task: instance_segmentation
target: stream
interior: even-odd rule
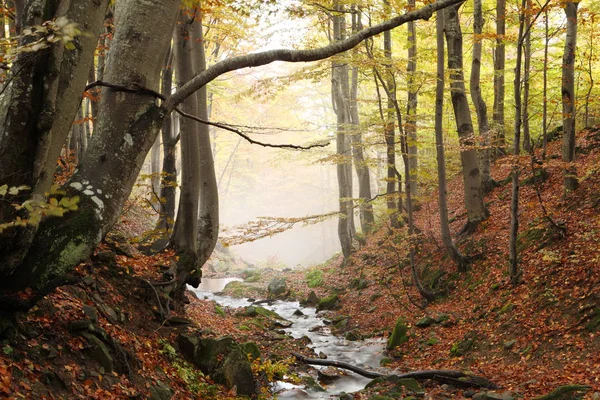
[[[370,339],[359,341],[349,341],[333,335],[323,321],[317,314],[315,308],[303,307],[296,301],[284,301],[278,300],[270,304],[261,304],[261,306],[275,312],[287,320],[293,323],[291,327],[284,329],[289,335],[295,338],[306,336],[310,338],[312,342],[308,347],[312,348],[317,354],[324,353],[328,359],[347,362],[357,366],[373,369],[379,369],[379,363],[383,356],[385,342],[381,339]],[[317,392],[285,382],[276,382],[273,387],[273,391],[279,399],[293,399],[297,398],[314,399],[327,399],[342,392],[350,393],[364,388],[370,380],[347,370],[347,374],[327,385],[322,385],[326,392]],[[227,284],[233,281],[243,281],[238,278],[203,278],[199,287],[193,290],[199,297],[213,300],[222,306],[238,308],[247,306],[251,304],[246,298],[234,298],[219,294]],[[294,315],[294,311],[300,309],[304,315],[300,316]],[[325,368],[316,366],[315,368]],[[319,329],[315,329],[318,325]]]

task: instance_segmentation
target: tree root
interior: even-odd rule
[[[477,376],[467,372],[452,370],[430,370],[428,371],[416,371],[403,374],[393,374],[400,378],[411,378],[417,380],[433,380],[437,382],[451,384],[457,387],[470,387],[492,389],[498,389],[499,386],[483,377]],[[386,376],[388,375],[366,370],[345,362],[330,360],[308,358],[296,352],[290,353],[304,363],[312,365],[331,366],[349,370],[365,377],[373,379]]]

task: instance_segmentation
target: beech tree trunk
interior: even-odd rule
[[[509,240],[509,276],[512,284],[516,285],[520,282],[521,273],[518,267],[518,259],[517,242],[519,223],[519,183],[520,167],[519,169],[518,159],[514,161],[512,169],[511,206],[511,214]],[[524,30],[524,22],[525,18],[522,11],[519,16],[519,27],[514,85],[515,114],[514,135],[514,153],[517,158],[520,154],[521,118],[522,107],[521,90],[522,50]],[[522,0],[522,10],[525,10],[526,0]]]
[[[19,53],[13,64],[8,86],[0,98],[0,182],[9,186],[27,185],[33,190],[20,192],[18,196],[8,196],[0,204],[0,222],[8,222],[17,218],[12,202],[20,203],[30,196],[42,197],[50,188],[57,160],[65,143],[81,102],[81,93],[85,86],[107,6],[108,0],[95,1],[89,0],[73,0],[69,7],[58,7],[52,0],[29,2],[21,18],[17,17],[19,24],[24,26],[41,25],[44,21],[63,16],[83,27],[87,34],[75,38],[75,50],[67,50],[63,44],[54,45],[49,50],[32,53]],[[36,229],[28,227],[9,230],[0,235],[0,274],[11,274],[25,258]],[[24,37],[19,44],[24,45],[29,39]]]
[[[473,53],[470,81],[470,89],[472,101],[475,107],[478,123],[480,144],[483,148],[479,150],[480,160],[482,189],[485,196],[491,189],[493,184],[490,173],[490,130],[487,113],[487,107],[481,93],[480,80],[482,48],[482,30],[484,23],[482,9],[482,0],[474,0],[473,26],[474,30]]]
[[[88,257],[118,218],[124,203],[129,196],[147,154],[155,140],[164,116],[164,110],[156,104],[156,98],[143,93],[128,93],[109,88],[103,88],[100,102],[96,132],[92,137],[83,162],[66,185],[69,196],[80,195],[79,211],[61,218],[48,218],[40,225],[32,246],[21,266],[9,281],[14,290],[25,287],[41,288],[52,279],[67,273],[81,261]],[[171,38],[166,35],[155,35],[155,32],[173,32],[179,2],[175,0],[129,0],[116,3],[115,23],[117,27],[107,59],[105,81],[118,85],[129,86],[136,82],[151,90],[157,91],[159,87],[159,76],[163,60]],[[89,63],[82,71],[85,79],[89,68]],[[149,45],[153,48],[152,52],[147,51]]]
[[[504,42],[505,38],[506,16],[506,0],[496,0],[496,46],[494,54],[494,93],[493,116],[495,135],[493,146],[497,154],[505,154],[505,127],[504,110],[505,88],[505,46]]]
[[[410,167],[411,175],[406,177],[409,182],[412,196],[417,196],[418,180],[418,149],[417,126],[418,92],[418,85],[416,81],[417,61],[417,48],[416,23],[413,21],[407,23],[408,42],[407,78],[407,104],[406,125],[405,130],[407,134],[408,142],[408,156]],[[412,11],[415,7],[415,0],[408,0],[408,8]]]
[[[178,210],[171,242],[179,256],[177,267],[177,288],[176,297],[182,296],[186,283],[197,287],[200,282],[202,265],[198,264],[198,220],[200,181],[200,156],[199,123],[188,118],[180,120],[181,175],[180,194]],[[194,47],[192,28],[194,15],[190,17],[183,9],[179,14],[178,27],[175,33],[174,44],[177,84],[179,88],[193,76],[193,60],[196,55],[193,51]],[[194,115],[198,112],[198,98],[195,94],[184,101],[181,107],[184,112]]]
[[[351,121],[354,131],[351,137],[353,160],[357,177],[360,203],[359,207],[361,227],[363,234],[368,234],[372,231],[374,223],[373,209],[372,204],[367,201],[371,199],[371,184],[369,168],[365,160],[359,116],[358,107],[358,66],[354,65],[351,70],[350,98],[349,101]],[[359,11],[352,13],[352,32],[355,33],[362,28]],[[357,50],[353,49],[354,55],[358,54]]]
[[[574,72],[575,62],[575,52],[577,44],[577,14],[578,2],[572,2],[570,1],[565,3],[565,11],[567,22],[565,44],[563,59],[562,74],[563,135],[562,142],[562,160],[567,163],[573,163],[575,156],[575,143],[576,121]],[[571,165],[565,168],[564,173],[564,184],[566,192],[576,190],[578,186],[577,173],[575,167]]]
[[[175,219],[175,210],[177,179],[176,162],[176,145],[178,141],[177,131],[173,133],[173,118],[171,114],[167,114],[162,125],[163,160],[160,187],[160,194],[161,198],[160,207],[160,213],[156,228],[161,231],[162,240],[157,241],[156,249],[165,247],[166,243],[171,236]],[[164,96],[171,95],[172,87],[173,70],[172,65],[174,50],[171,48],[168,52],[162,71],[162,76],[161,89]]]
[[[199,188],[198,217],[198,259],[197,264],[201,269],[212,253],[218,240],[219,224],[219,204],[218,189],[209,128],[207,124],[199,124],[198,128],[199,160],[198,164],[200,184]],[[192,37],[194,71],[197,73],[206,70],[206,62],[202,22],[202,16],[198,8],[193,24]],[[196,92],[198,108],[197,115],[204,120],[209,120],[207,90],[205,86]]]
[[[392,40],[390,30],[384,33],[384,56],[386,60],[385,68],[387,77],[386,82],[381,82],[382,85],[386,85],[387,105],[385,116],[384,136],[386,145],[387,169],[387,209],[390,216],[390,223],[392,227],[397,228],[401,226],[401,215],[402,209],[397,205],[401,203],[401,194],[399,193],[395,197],[396,187],[398,187],[398,192],[401,192],[401,182],[397,183],[396,168],[395,118],[394,101],[392,97],[396,95],[396,87],[392,69]],[[389,11],[389,2],[385,0],[384,5]]]
[[[442,239],[444,245],[450,257],[456,264],[459,272],[463,272],[467,270],[468,264],[466,259],[457,248],[453,242],[449,226],[447,200],[447,185],[445,161],[445,156],[443,132],[443,110],[445,77],[444,64],[445,53],[444,50],[444,32],[445,10],[441,10],[437,12],[436,21],[437,55],[436,93],[435,102],[435,125],[436,147],[438,179],[438,201],[440,213],[440,223]]]
[[[460,151],[464,189],[464,201],[468,217],[468,221],[462,232],[469,233],[474,231],[479,223],[487,218],[488,214],[483,201],[483,191],[478,157],[475,147],[473,126],[464,83],[462,35],[458,17],[459,5],[448,8],[445,14],[446,18],[445,33],[448,50],[448,66],[450,70],[451,88],[451,95],[457,129],[460,141]]]
[[[531,21],[531,2],[528,0],[526,3],[526,8],[524,9],[525,17],[524,26],[526,27],[527,31],[524,38],[524,47],[523,51],[524,55],[523,94],[522,111],[523,139],[523,148],[526,152],[531,153],[532,149],[530,134],[529,115],[529,83],[531,66],[531,33],[532,27],[530,27]]]
[[[548,59],[549,37],[549,33],[548,8],[546,7],[544,11],[545,42],[544,45],[543,73],[543,88],[542,95],[543,99],[542,118],[542,142],[542,160],[545,160],[547,151],[547,145],[548,141],[547,132],[548,127],[547,120],[547,73]]]
[[[351,122],[349,104],[348,65],[335,60],[332,64],[332,98],[337,120],[336,151],[342,157],[336,164],[338,183],[340,214],[338,221],[338,234],[344,259],[351,256],[353,233],[352,181],[350,136],[348,129]],[[338,42],[344,39],[345,26],[344,13],[337,13],[332,17],[333,33],[333,41]],[[334,8],[341,11],[342,7],[336,2]]]

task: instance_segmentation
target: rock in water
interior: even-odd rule
[[[287,291],[287,284],[285,279],[283,278],[275,278],[269,283],[268,288],[269,297],[276,297],[283,296]]]

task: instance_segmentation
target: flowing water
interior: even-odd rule
[[[326,354],[328,359],[347,362],[357,366],[369,369],[377,369],[382,358],[385,342],[380,339],[371,339],[360,341],[348,341],[333,335],[323,321],[316,313],[315,308],[303,307],[297,302],[277,300],[271,304],[262,304],[260,305],[275,312],[287,320],[293,323],[291,327],[284,330],[294,338],[305,336],[309,337],[313,343],[309,347],[313,348],[317,354],[322,353]],[[326,399],[341,392],[352,392],[362,389],[371,380],[348,371],[348,375],[343,376],[331,384],[324,386],[327,392],[315,392],[283,382],[277,382],[272,390],[277,393],[279,399],[292,399],[296,398],[315,399]],[[238,278],[203,278],[201,284],[198,289],[194,289],[199,298],[206,298],[215,301],[222,306],[238,308],[247,306],[251,304],[246,298],[238,299],[218,294],[228,283],[234,281],[242,281]],[[302,311],[303,316],[297,316],[293,313],[298,309]]]

